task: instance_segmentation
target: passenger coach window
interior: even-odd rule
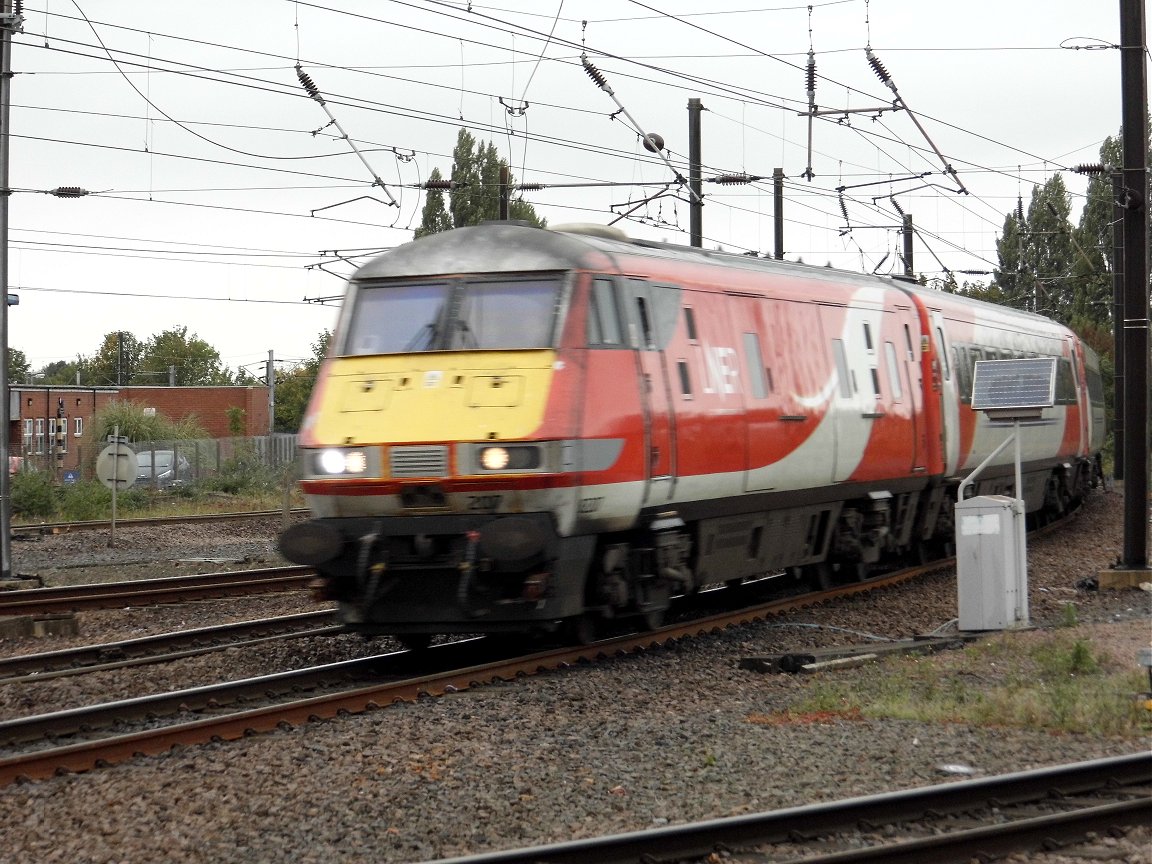
[[[744,333],[743,337],[746,361],[748,368],[752,394],[754,398],[765,398],[768,391],[765,379],[765,373],[757,333]]]
[[[834,357],[840,385],[840,395],[844,398],[852,398],[854,389],[843,341],[839,339],[832,339]]]
[[[589,345],[605,345],[618,346],[622,344],[620,322],[612,282],[606,279],[596,279],[593,283],[592,292],[589,303],[588,338]]]
[[[939,355],[941,359],[941,363],[942,367],[941,372],[945,381],[950,380],[951,377],[946,345],[942,328],[937,327],[937,335],[939,347]]]
[[[902,390],[900,380],[900,370],[898,365],[896,348],[892,342],[885,342],[885,357],[892,396],[895,401],[899,401],[902,397]]]
[[[685,306],[685,320],[688,341],[694,342],[698,341],[694,311],[691,306]]]
[[[683,397],[690,399],[692,396],[692,390],[688,362],[682,359],[678,361],[678,371]]]
[[[1077,391],[1071,362],[1065,358],[1058,358],[1055,387],[1055,405],[1068,405],[1077,403]]]

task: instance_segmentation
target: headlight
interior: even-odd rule
[[[330,475],[351,474],[363,474],[367,467],[367,458],[365,452],[360,450],[352,450],[348,451],[331,449],[323,451],[318,454],[316,461],[317,473]]]
[[[490,446],[481,448],[479,455],[479,463],[484,470],[493,471],[514,471],[535,469],[539,467],[541,463],[540,449],[536,446],[526,445],[513,445],[509,446]]]

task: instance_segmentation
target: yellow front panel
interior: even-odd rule
[[[338,358],[329,364],[327,385],[321,402],[316,408],[313,433],[320,444],[392,443],[491,439],[502,440],[529,438],[542,423],[552,378],[555,351],[535,351],[415,354]]]

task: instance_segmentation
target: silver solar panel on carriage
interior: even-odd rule
[[[1018,409],[1040,409],[1054,405],[1057,358],[1045,357],[1006,360],[976,361],[974,370],[971,406],[974,410],[999,411]]]

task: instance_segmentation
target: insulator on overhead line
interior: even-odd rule
[[[869,47],[866,52],[867,61],[881,82],[890,87],[892,86],[891,77],[883,65]]]
[[[715,176],[712,180],[714,182],[723,185],[747,184],[753,182],[752,176],[747,174],[728,174]]]
[[[905,212],[894,197],[890,196],[890,200],[894,208],[899,214],[902,218],[906,215]]]
[[[1017,213],[1016,213],[1018,222],[1023,223],[1025,220],[1025,216],[1021,198],[1018,198],[1017,207]]]
[[[806,73],[807,92],[814,94],[816,87],[816,65],[814,57],[814,52],[810,50],[808,56],[808,61]]]
[[[298,78],[304,88],[312,98],[323,104],[324,102],[317,87],[308,74],[304,72],[299,62],[295,67]]]
[[[611,91],[604,76],[588,59],[586,54],[581,54],[581,61],[585,71],[591,79],[601,88],[607,91]]]
[[[839,197],[839,202],[842,213],[846,224],[850,224],[846,203],[842,194]]]
[[[523,183],[516,186],[522,191],[540,191],[546,188],[545,184],[541,183]]]
[[[423,185],[424,190],[452,190],[456,188],[456,183],[452,180],[428,180]]]
[[[1106,172],[1107,168],[1102,163],[1092,163],[1090,164],[1080,164],[1073,167],[1072,172],[1080,174],[1101,174]]]
[[[55,197],[66,198],[77,198],[86,196],[90,194],[89,190],[84,189],[80,187],[71,186],[67,187],[58,187],[48,192]]]

